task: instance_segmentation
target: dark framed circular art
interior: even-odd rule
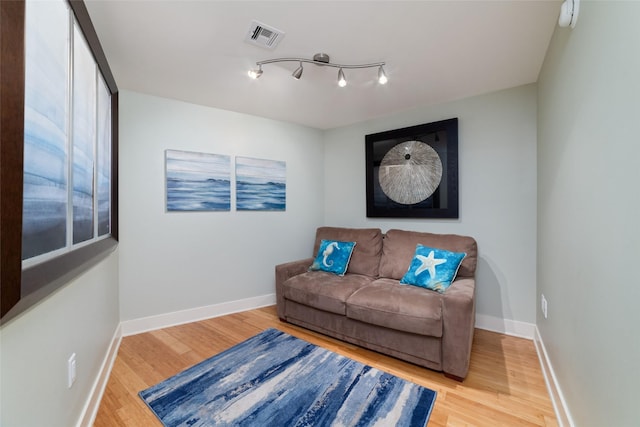
[[[451,218],[458,218],[458,119],[454,118],[441,121],[367,135],[365,141],[367,217]]]

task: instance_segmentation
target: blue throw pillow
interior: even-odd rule
[[[331,240],[326,240],[322,239],[316,258],[310,268],[310,270],[317,270],[329,272],[342,276],[345,274],[356,242],[346,242]]]
[[[454,280],[458,271],[460,265],[467,253],[456,253],[441,249],[432,248],[418,244],[416,248],[415,255],[407,272],[399,283],[413,285],[422,287],[436,291],[440,293],[444,293]]]

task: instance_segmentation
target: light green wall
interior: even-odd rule
[[[640,251],[640,189],[640,2],[602,2],[582,1],[577,26],[574,30],[558,28],[554,35],[543,67],[538,92],[538,296],[543,292],[548,301],[548,320],[537,311],[537,325],[576,426],[640,426],[637,386],[640,382],[640,309],[640,287],[635,269]]]
[[[536,85],[528,85],[439,105],[417,108],[382,118],[328,131],[325,136],[325,218],[328,225],[367,227],[379,227],[384,231],[394,228],[441,233],[453,233],[473,236],[478,241],[479,255],[477,274],[477,309],[478,319],[482,326],[497,329],[511,329],[513,322],[505,325],[505,320],[526,323],[530,326],[535,323],[536,266],[535,261],[536,227]],[[459,219],[422,219],[366,218],[364,135],[446,119],[455,117],[459,118]]]
[[[76,425],[108,350],[119,322],[118,295],[118,251],[38,304],[2,326],[0,330],[0,425],[8,427],[68,427]],[[71,389],[67,388],[67,358],[75,352],[77,362],[77,380]]]
[[[323,149],[321,132],[307,127],[128,91],[121,91],[120,98],[120,237],[120,284],[121,320],[125,321],[244,299],[275,294],[273,265],[312,255],[314,230],[323,222]],[[231,212],[166,212],[164,158],[166,149],[180,150],[229,155],[233,164],[235,156],[240,156],[285,161],[287,178],[286,212],[235,211],[235,192],[232,191]]]

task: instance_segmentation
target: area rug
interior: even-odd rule
[[[414,426],[425,427],[436,398],[436,392],[360,363],[274,329],[269,329],[158,384],[140,392],[140,396],[165,426],[260,426]]]

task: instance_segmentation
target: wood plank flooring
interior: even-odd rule
[[[436,372],[339,341],[279,321],[273,306],[136,335],[123,338],[95,423],[96,427],[118,426],[153,427],[162,425],[138,396],[138,392],[163,380],[268,328],[273,327],[356,360],[437,391],[437,399],[429,421],[428,427],[452,426],[558,426],[545,384],[533,342],[476,328],[468,377],[461,383],[445,378],[443,374]]]

